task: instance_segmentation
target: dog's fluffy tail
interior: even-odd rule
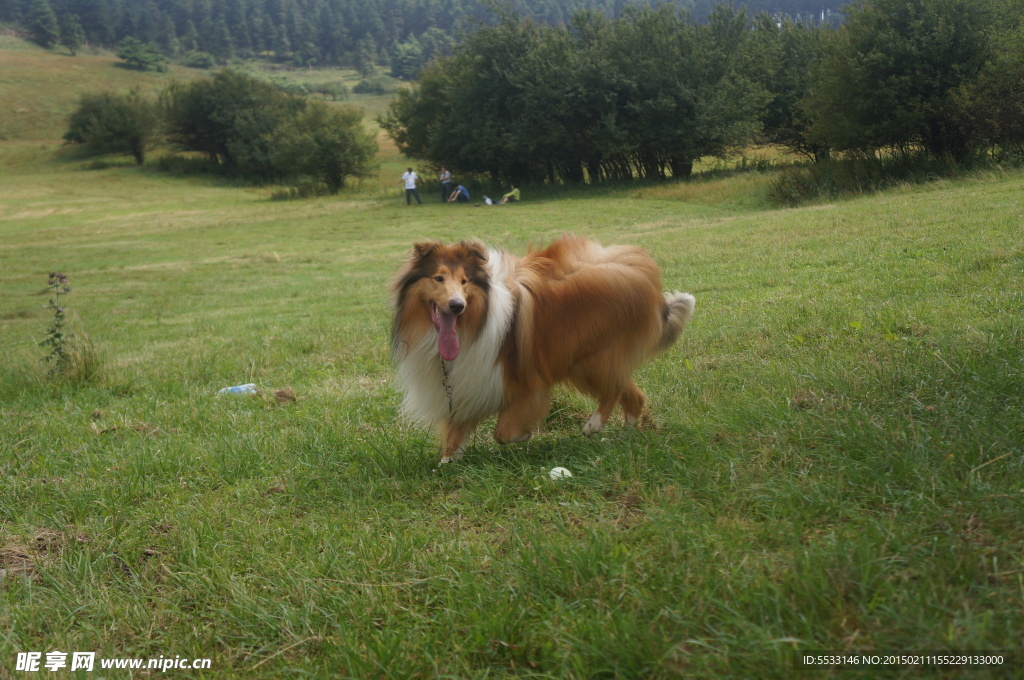
[[[660,340],[656,352],[662,352],[668,349],[674,344],[689,322],[695,308],[695,298],[691,294],[678,292],[664,293],[665,303],[662,315],[664,323]]]

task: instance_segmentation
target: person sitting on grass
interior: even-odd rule
[[[505,194],[504,194],[502,198],[498,203],[501,204],[520,201],[520,191],[514,183],[510,185],[511,191]]]
[[[470,198],[469,190],[459,183],[452,191],[448,199],[448,202],[469,202]]]

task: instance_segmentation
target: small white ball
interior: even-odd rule
[[[554,467],[549,472],[549,476],[551,480],[556,481],[572,477],[572,473],[567,469],[563,467]]]

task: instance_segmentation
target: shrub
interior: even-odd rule
[[[771,182],[768,195],[770,201],[777,205],[796,206],[820,196],[820,188],[816,182],[810,169],[802,165],[797,165],[781,170]]]
[[[916,154],[908,155],[901,154],[882,158],[870,155],[853,155],[843,159],[793,166],[778,173],[770,186],[768,199],[775,204],[793,206],[817,199],[832,199],[870,193],[910,183],[930,181],[938,177],[954,176],[975,164],[976,160],[958,163],[949,157],[934,159],[923,150]]]
[[[349,94],[349,89],[343,82],[334,82],[332,83],[324,83],[313,86],[309,89],[314,93],[321,94],[325,100],[329,97],[333,101],[344,100],[348,98]]]
[[[183,65],[191,68],[202,69],[212,69],[216,64],[216,60],[214,56],[206,52],[200,52],[198,51],[187,54],[182,61]]]
[[[352,91],[357,94],[364,94],[379,95],[388,94],[394,89],[390,82],[387,78],[380,76],[374,77],[362,80],[354,86]]]
[[[266,78],[266,81],[273,85],[279,91],[290,95],[299,96],[304,96],[310,93],[310,87],[304,83],[298,81],[283,75],[274,74]]]

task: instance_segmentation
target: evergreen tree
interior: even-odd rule
[[[264,14],[260,22],[261,30],[261,49],[266,52],[275,51],[278,46],[278,35],[276,25],[270,14]]]
[[[286,59],[290,57],[292,52],[292,48],[287,29],[284,25],[279,25],[276,30],[275,37],[273,45],[273,49],[278,59]]]
[[[124,61],[127,68],[144,71],[150,70],[161,71],[166,71],[166,58],[151,44],[144,43],[132,37],[126,37],[118,44],[116,55]]]
[[[233,47],[237,50],[252,50],[252,39],[246,9],[246,0],[226,0],[224,8],[224,19],[229,29]]]
[[[292,44],[295,50],[294,59],[295,63],[302,66],[311,66],[319,62],[320,58],[320,52],[315,40],[315,30],[311,22],[305,20],[300,22],[296,30],[296,37]]]
[[[355,66],[357,70],[363,78],[369,78],[376,72],[377,54],[376,44],[372,36],[366,35],[357,42],[355,50]]]
[[[163,52],[170,55],[176,55],[180,50],[180,44],[177,35],[173,18],[170,14],[162,14],[160,21],[160,28],[156,42]]]
[[[232,56],[233,50],[231,35],[224,18],[211,18],[204,21],[199,28],[199,49],[213,55],[221,60],[225,60]]]
[[[110,0],[80,0],[77,4],[77,12],[80,18],[88,42],[99,45],[109,46],[115,43],[115,14]]]
[[[18,12],[18,0],[0,0],[0,22],[12,22],[17,18]]]
[[[391,62],[391,73],[393,77],[409,80],[414,78],[424,63],[424,52],[420,42],[413,37],[396,46]]]
[[[73,14],[66,14],[61,18],[60,33],[60,41],[62,45],[66,47],[72,56],[76,55],[85,42],[85,34],[77,15]]]
[[[456,42],[452,36],[439,28],[435,26],[431,26],[419,36],[419,42],[421,46],[423,54],[423,65],[437,57],[447,56],[451,54]]]
[[[26,27],[34,42],[47,49],[53,47],[59,42],[60,36],[57,18],[52,8],[47,0],[30,0],[25,16]]]
[[[199,50],[199,33],[194,23],[189,19],[186,23],[185,30],[179,42],[181,50],[187,53]]]

